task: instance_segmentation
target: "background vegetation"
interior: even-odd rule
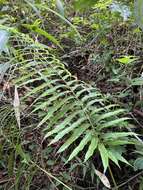
[[[141,0],[134,1],[92,0],[55,0],[0,0],[0,189],[5,190],[68,190],[97,190],[116,189],[143,190],[143,143],[142,139],[143,127],[143,86],[142,55],[143,51],[142,12],[143,4]]]

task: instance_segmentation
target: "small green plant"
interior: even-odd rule
[[[118,62],[123,64],[127,64],[127,65],[132,63],[136,61],[138,58],[134,56],[124,56],[122,57],[117,59]]]

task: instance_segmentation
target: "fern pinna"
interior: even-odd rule
[[[63,143],[58,151],[60,153],[71,147],[72,152],[71,152],[67,161],[69,161],[75,157],[84,149],[85,154],[84,161],[86,161],[98,152],[100,153],[104,169],[105,172],[109,164],[109,160],[112,160],[115,164],[119,166],[119,160],[128,164],[122,155],[121,146],[127,144],[133,143],[132,137],[133,133],[126,130],[127,122],[128,117],[121,117],[121,115],[125,114],[125,110],[120,108],[116,105],[110,104],[97,89],[79,80],[70,74],[63,64],[50,53],[48,47],[32,40],[29,36],[14,31],[14,32],[9,31],[10,34],[9,39],[9,50],[7,54],[8,59],[4,59],[10,63],[15,77],[13,80],[14,84],[18,86],[18,89],[28,89],[23,97],[21,97],[21,102],[25,102],[31,96],[34,100],[31,106],[32,108],[32,113],[42,113],[39,117],[39,123],[37,127],[43,128],[45,136],[45,138],[52,138],[50,145],[62,140]],[[1,55],[2,61],[3,59]]]

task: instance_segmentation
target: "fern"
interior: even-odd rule
[[[120,108],[116,105],[109,104],[104,96],[96,88],[86,84],[70,74],[64,66],[54,55],[50,54],[47,47],[39,43],[34,42],[29,36],[13,31],[9,39],[9,54],[7,55],[9,60],[5,61],[10,63],[13,71],[15,74],[13,80],[14,84],[17,85],[19,90],[24,89],[28,89],[23,97],[21,97],[21,102],[25,103],[25,102],[29,96],[34,100],[31,106],[32,110],[31,114],[36,112],[39,116],[39,123],[37,127],[42,127],[46,138],[52,138],[50,145],[58,142],[64,139],[64,142],[58,151],[59,154],[71,147],[72,151],[69,156],[68,161],[72,160],[75,157],[84,149],[86,151],[84,160],[85,162],[93,156],[96,151],[100,153],[105,172],[109,164],[109,159],[113,161],[117,166],[119,161],[128,163],[122,156],[122,152],[119,150],[120,146],[131,143],[134,143],[131,136],[135,133],[129,132],[124,132],[129,118],[125,117],[121,117],[121,115],[125,114],[125,110]],[[42,116],[40,116],[39,112],[42,112]],[[4,57],[1,56],[2,61]]]

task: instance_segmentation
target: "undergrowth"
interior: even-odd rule
[[[1,38],[0,53],[0,75],[1,84],[0,105],[0,143],[0,189],[31,189],[48,189],[52,190],[59,189],[104,189],[108,188],[117,189],[121,187],[129,188],[128,183],[128,178],[132,180],[130,173],[134,171],[142,170],[142,163],[143,159],[142,152],[142,130],[137,129],[136,126],[142,126],[142,120],[137,118],[142,116],[141,106],[142,96],[142,81],[140,77],[142,69],[138,63],[140,54],[137,45],[133,52],[130,39],[125,42],[115,38],[119,35],[118,28],[112,28],[120,23],[119,28],[124,36],[122,36],[124,41],[126,37],[126,32],[129,39],[132,34],[128,33],[129,25],[132,20],[128,23],[121,22],[122,17],[113,13],[110,19],[110,12],[107,8],[112,2],[99,2],[96,4],[100,11],[93,13],[91,9],[84,15],[89,14],[89,18],[80,16],[83,12],[73,18],[73,23],[68,20],[62,11],[62,2],[57,0],[57,12],[54,1],[50,1],[48,7],[44,1],[32,3],[32,1],[23,1],[24,8],[20,15],[16,11],[21,7],[17,1],[13,2],[6,1],[1,3],[9,9],[12,2],[15,11],[11,14],[2,15],[0,29]],[[57,32],[59,39],[52,34],[48,33],[46,29],[46,18],[52,15],[58,19],[62,19],[63,28]],[[142,40],[142,36],[140,30],[132,25],[132,29],[136,38],[135,43],[140,44]],[[141,190],[142,186],[142,171],[133,176],[136,178],[139,177],[136,183]],[[74,8],[82,12],[85,8],[76,3]],[[137,94],[132,100],[131,97],[135,90],[139,91],[139,99]],[[54,21],[49,20],[51,25],[56,32]],[[17,22],[15,14],[17,14],[17,18],[23,18],[21,23]],[[117,174],[117,170],[124,174],[123,178]],[[123,46],[129,45],[125,53]],[[125,176],[127,183],[122,184]],[[89,71],[87,79],[86,76],[87,69]],[[63,22],[67,24],[67,29],[63,24]],[[99,34],[94,37],[95,31]],[[71,9],[71,15],[73,7],[70,3]],[[56,27],[59,27],[59,23],[56,23]],[[63,43],[67,38],[67,43]],[[135,71],[139,69],[139,74]],[[90,8],[91,4],[86,5]],[[34,16],[28,11],[33,12]],[[111,35],[111,29],[114,31]],[[128,102],[128,96],[131,102]],[[96,11],[96,7],[92,9]],[[24,18],[28,14],[27,19]],[[94,24],[95,20],[98,24]],[[136,62],[138,66],[134,66]],[[124,173],[128,173],[128,177]]]

